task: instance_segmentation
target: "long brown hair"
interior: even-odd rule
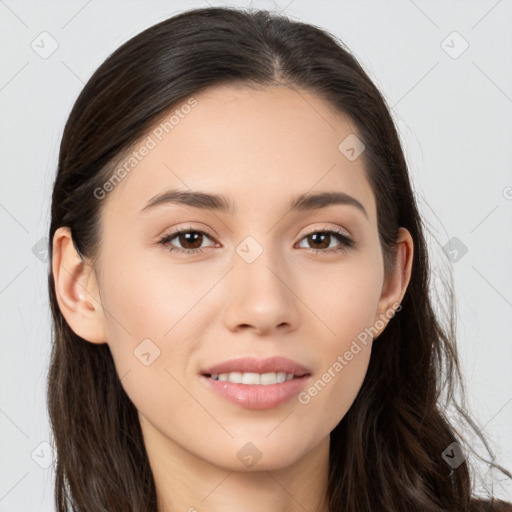
[[[64,129],[52,199],[49,250],[52,257],[52,241],[57,227],[68,226],[79,254],[95,263],[101,243],[98,227],[102,203],[94,194],[112,175],[114,167],[170,108],[209,87],[228,83],[249,86],[283,85],[316,93],[341,114],[349,116],[365,146],[362,158],[377,203],[378,227],[387,273],[392,267],[397,231],[401,225],[411,232],[415,247],[411,280],[399,311],[375,343],[364,384],[350,409],[331,434],[328,494],[326,498],[330,511],[359,512],[381,511],[430,512],[491,510],[487,506],[504,502],[475,500],[467,459],[455,469],[441,455],[455,441],[466,453],[472,447],[448,420],[445,407],[455,403],[458,418],[466,420],[486,446],[484,437],[467,412],[455,341],[455,312],[450,291],[446,325],[442,325],[429,294],[430,269],[423,224],[411,186],[401,144],[384,98],[342,42],[324,30],[265,11],[217,7],[189,10],[150,27],[121,46],[94,73],[75,102]],[[122,386],[107,344],[90,344],[72,331],[58,308],[51,265],[48,280],[54,331],[47,392],[48,406],[56,453],[55,501],[58,511],[156,512],[156,492],[136,410]],[[456,402],[454,390],[459,382],[462,403]],[[512,478],[512,474],[493,462],[488,463]]]

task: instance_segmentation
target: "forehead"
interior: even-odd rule
[[[361,157],[351,161],[339,148],[341,142],[357,133],[351,120],[334,111],[332,106],[313,93],[279,86],[256,89],[245,87],[222,86],[210,89],[193,96],[194,104],[188,99],[172,108],[145,136],[133,151],[141,150],[145,146],[151,149],[140,152],[133,166],[121,163],[129,172],[108,196],[108,202],[114,202],[126,217],[136,217],[152,197],[169,189],[192,190],[221,194],[230,198],[237,213],[241,214],[243,208],[270,208],[273,203],[280,209],[293,198],[307,192],[340,191],[355,197],[364,205],[370,219],[375,219],[375,203]]]

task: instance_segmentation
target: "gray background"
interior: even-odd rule
[[[467,386],[468,403],[475,418],[484,431],[498,460],[512,469],[512,379],[511,375],[512,251],[512,1],[321,1],[239,2],[235,5],[280,10],[291,16],[321,26],[341,38],[360,61],[387,99],[400,132],[420,206],[432,232],[431,245],[436,289],[444,273],[452,268],[459,313],[458,330],[460,355]],[[140,31],[176,13],[193,7],[234,4],[198,1],[84,1],[50,2],[0,0],[0,139],[2,146],[0,208],[1,249],[0,306],[2,317],[2,357],[0,361],[0,511],[53,511],[53,466],[45,398],[46,377],[50,345],[50,315],[47,298],[47,263],[39,241],[47,235],[50,194],[64,122],[85,81],[111,52]],[[495,495],[512,500],[511,484],[495,480]],[[52,43],[59,47],[46,59],[42,52],[51,50]],[[475,443],[475,450],[484,455],[483,447]]]

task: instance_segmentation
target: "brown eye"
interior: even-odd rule
[[[192,249],[196,249],[201,247],[204,235],[198,232],[187,232],[185,233],[181,233],[176,237],[179,241],[183,248]]]
[[[310,246],[311,250],[318,252],[328,253],[333,252],[341,252],[354,245],[354,241],[340,230],[322,230],[309,233],[301,240],[305,240]],[[332,246],[331,244],[334,240],[338,240],[339,244]]]
[[[168,248],[170,252],[175,251],[182,253],[189,254],[202,252],[208,247],[202,247],[205,238],[212,238],[209,234],[201,230],[183,229],[177,229],[177,230],[163,237],[158,243]],[[171,243],[174,239],[182,246],[178,247]]]
[[[307,236],[308,242],[312,243],[317,245],[313,248],[321,249],[324,249],[329,248],[332,237],[330,234],[324,233],[315,233]]]

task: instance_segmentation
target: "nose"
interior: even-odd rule
[[[254,261],[249,263],[242,258],[235,254],[234,267],[230,274],[227,284],[228,305],[224,311],[224,324],[231,332],[238,332],[244,330],[250,330],[259,335],[268,335],[278,329],[281,334],[295,329],[299,326],[300,317],[298,307],[300,301],[294,291],[294,285],[293,278],[282,262],[278,262],[270,256],[270,251],[265,251]]]

